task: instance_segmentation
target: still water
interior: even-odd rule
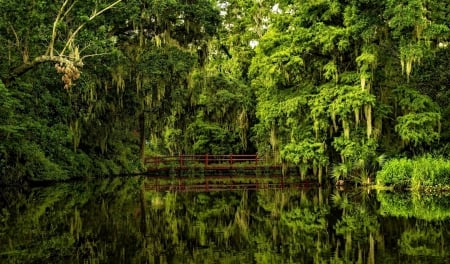
[[[352,190],[320,189],[316,188],[275,190],[269,189],[255,191],[237,190],[214,192],[181,192],[144,190],[141,179],[111,179],[97,182],[61,184],[56,186],[27,189],[2,189],[0,199],[0,263],[338,263],[446,263],[450,257],[450,196],[403,193],[377,192],[360,189]]]

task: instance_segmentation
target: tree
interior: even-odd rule
[[[334,1],[283,1],[269,12],[269,27],[260,40],[250,70],[254,80],[253,85],[257,91],[258,104],[256,110],[259,122],[256,126],[258,145],[277,153],[287,161],[298,165],[301,160],[311,163],[307,155],[323,161],[318,167],[323,169],[331,162],[352,164],[348,170],[360,170],[360,160],[376,159],[380,150],[396,152],[403,143],[411,143],[413,147],[431,144],[439,138],[440,110],[427,96],[420,93],[412,79],[413,66],[440,49],[439,46],[449,33],[448,23],[441,17],[444,6],[423,1],[404,2]],[[405,82],[414,98],[396,95]],[[322,146],[308,154],[316,146]],[[417,109],[412,112],[405,108]]]
[[[1,74],[1,78],[6,85],[43,62],[53,62],[57,71],[63,74],[64,88],[69,88],[74,80],[78,79],[80,75],[80,69],[84,64],[84,60],[88,57],[102,55],[99,51],[104,41],[94,41],[106,36],[106,31],[97,24],[91,23],[99,16],[118,5],[122,0],[101,2],[95,1],[80,3],[76,1],[66,0],[61,3],[48,3],[44,1],[23,1],[16,3],[5,1],[1,3],[4,8],[5,15],[0,23],[2,34],[0,41],[5,44],[1,50],[2,57],[8,58],[8,63],[2,63]],[[99,27],[99,31],[83,31],[83,29],[95,25]]]

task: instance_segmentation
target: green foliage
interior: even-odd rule
[[[377,184],[382,185],[387,185],[398,186],[403,187],[410,186],[413,168],[411,161],[405,158],[400,159],[391,159],[386,162],[376,176],[376,180]]]
[[[408,159],[404,158],[400,159],[392,159],[387,161],[383,166],[382,170],[377,173],[377,184],[382,185],[391,186],[410,187],[414,189],[435,187],[440,188],[450,185],[450,162],[446,159],[427,156],[424,157],[420,157],[416,159]]]
[[[15,111],[20,109],[19,101],[13,97],[10,91],[6,88],[4,84],[0,80],[0,111],[2,114],[0,118],[0,134],[2,138],[8,138],[12,135],[17,134],[21,128],[18,121],[14,114]]]
[[[419,158],[413,161],[412,187],[417,189],[423,187],[442,187],[449,186],[450,182],[450,161],[446,159],[440,158],[436,158],[427,156]]]
[[[193,144],[188,150],[193,153],[198,154],[205,154],[209,153],[214,154],[227,154],[239,152],[239,149],[234,149],[232,148],[238,146],[239,138],[237,134],[230,131],[224,130],[220,125],[212,123],[205,123],[199,120],[199,121],[193,123],[187,128],[186,132],[189,139]]]
[[[397,124],[395,128],[404,142],[410,142],[416,145],[423,143],[430,145],[441,137],[438,129],[440,125],[441,114],[433,112],[423,112],[425,113],[413,114],[409,114],[402,116],[397,119]]]
[[[303,155],[310,155],[302,142],[325,142],[325,155],[329,162],[335,163],[335,177],[354,174],[364,178],[378,168],[374,161],[386,150],[396,153],[403,151],[396,146],[402,146],[413,152],[433,145],[441,136],[441,109],[434,100],[416,86],[415,79],[416,73],[412,71],[413,63],[418,65],[422,58],[429,58],[436,49],[428,43],[439,41],[439,36],[446,36],[446,22],[441,18],[431,19],[423,10],[441,10],[443,8],[420,0],[408,4],[394,3],[395,1],[358,3],[318,2],[311,1],[279,3],[280,11],[268,15],[271,25],[260,39],[249,72],[254,78],[252,85],[257,91],[257,102],[256,115],[260,122],[255,128],[258,149],[279,151],[292,163],[299,163]],[[441,27],[427,38],[423,32]],[[388,21],[378,17],[381,12],[387,17]],[[395,59],[395,53],[402,54],[399,61]],[[401,71],[401,67],[406,74],[406,83]],[[299,95],[304,100],[298,100]],[[391,110],[388,105],[394,106]]]
[[[423,143],[429,145],[440,138],[440,127],[441,115],[439,112],[437,104],[428,96],[421,94],[417,91],[406,86],[401,86],[393,91],[397,98],[400,107],[404,113],[404,115],[397,117],[397,124],[395,127],[396,132],[400,135],[401,139],[408,143],[411,143],[416,146]]]
[[[144,140],[136,135],[142,130],[136,117],[144,115],[144,129],[163,138],[164,131],[180,131],[188,126],[189,120],[185,123],[180,122],[192,93],[188,90],[190,74],[193,68],[206,62],[207,56],[207,40],[216,33],[219,22],[218,9],[209,1],[184,2],[180,1],[151,1],[145,4],[140,1],[90,1],[82,3],[75,1],[48,3],[43,1],[13,3],[1,2],[7,14],[0,21],[1,42],[0,55],[4,59],[0,65],[0,110],[5,113],[0,119],[0,136],[8,140],[0,143],[1,182],[12,183],[28,180],[60,180],[79,177],[100,177],[106,175],[138,172],[141,168],[138,161],[138,143],[145,147],[145,141],[150,133],[142,131]],[[71,79],[66,91],[62,89],[60,79],[52,64],[61,59],[70,60],[59,64],[59,71],[69,64],[74,64],[78,72],[84,64],[80,80],[76,83]],[[170,149],[180,149],[185,140],[167,143]],[[63,78],[65,85],[68,80],[65,72]],[[166,140],[173,138],[169,133]]]
[[[324,167],[329,163],[328,158],[325,154],[325,145],[322,143],[316,143],[311,140],[305,140],[298,143],[291,143],[284,146],[281,151],[281,158],[285,161],[299,166],[302,179],[304,179],[308,170],[310,171],[316,172],[318,168]]]
[[[191,89],[196,92],[195,97],[190,107],[192,112],[186,116],[183,122],[183,142],[177,146],[183,152],[199,154],[202,153],[219,154],[244,153],[249,149],[249,130],[252,124],[251,113],[253,108],[252,103],[252,94],[249,88],[240,81],[219,72],[215,65],[205,71],[201,70],[197,70],[193,72],[192,77]],[[208,76],[203,75],[209,72]]]
[[[302,163],[306,164],[310,164],[314,162],[317,162],[321,164],[327,164],[326,158],[324,155],[325,151],[324,150],[324,145],[321,143],[316,143],[306,140],[302,142],[287,144],[281,151],[282,158],[289,162],[291,162],[297,165]],[[320,160],[324,158],[326,160]]]

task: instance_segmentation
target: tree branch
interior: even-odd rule
[[[68,4],[69,0],[65,0],[58,12],[57,16],[54,21],[52,30],[52,34],[50,43],[47,50],[46,55],[54,56],[53,55],[54,45],[57,33],[56,30],[57,24],[59,23],[62,14],[66,5]]]
[[[15,30],[12,24],[9,25],[14,35],[16,42],[16,47],[18,47],[19,49],[20,45],[20,41],[16,31]]]
[[[77,35],[87,22],[91,21],[108,10],[119,4],[123,0],[117,0],[106,7],[97,12],[95,8],[92,14],[88,19],[88,21],[81,24],[69,37],[64,46],[63,50],[57,55],[54,54],[55,50],[54,47],[58,33],[57,26],[69,13],[72,9],[77,1],[78,0],[73,0],[72,4],[67,8],[71,0],[64,0],[53,23],[52,32],[50,42],[44,55],[37,56],[31,61],[24,59],[22,64],[11,69],[9,73],[3,80],[5,84],[9,83],[18,77],[24,74],[41,63],[49,62],[53,62],[70,67],[74,67],[78,71],[76,68],[81,68],[83,65],[82,59],[90,57],[103,55],[107,53],[85,55],[81,59],[77,47],[73,52],[73,54],[65,55],[65,53],[72,45]],[[20,45],[19,39],[13,27],[11,26],[12,31],[16,38],[17,45]],[[24,53],[24,58],[26,54],[26,49]],[[73,79],[78,78],[76,75]]]
[[[74,0],[74,1],[69,8],[67,8],[66,12],[62,15],[61,19],[65,18],[70,11],[71,11],[75,4],[76,2],[77,4],[77,0]]]
[[[5,84],[9,83],[19,76],[23,75],[31,69],[35,67],[40,64],[47,62],[52,62],[69,65],[67,64],[70,64],[75,66],[76,67],[82,67],[83,65],[82,61],[74,61],[69,58],[68,58],[61,56],[56,56],[43,55],[36,57],[33,61],[26,63],[24,63],[12,69],[8,77],[4,79]]]
[[[85,59],[86,58],[90,57],[101,56],[110,54],[112,53],[94,53],[96,54],[91,54],[83,56],[80,60],[81,61]]]
[[[86,24],[86,23],[87,22],[83,23],[70,35],[62,51],[61,50],[61,54],[64,54],[65,50],[71,46],[75,38],[78,33]],[[104,12],[112,8],[116,5],[122,1],[123,0],[117,0],[117,1],[111,4],[100,11],[98,12],[94,11],[92,15],[89,17],[88,21],[91,21],[98,16]]]

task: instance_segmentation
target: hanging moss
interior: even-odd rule
[[[276,133],[276,129],[275,126],[272,126],[270,134],[270,143],[274,152],[278,150],[278,141]]]
[[[333,110],[331,113],[331,119],[333,124],[334,132],[337,132],[338,130],[336,119],[336,114]]]
[[[249,123],[248,116],[246,108],[243,108],[240,114],[238,119],[240,131],[239,134],[242,144],[243,149],[246,150],[248,145],[247,132],[249,128]]]
[[[354,111],[355,118],[355,122],[356,126],[358,126],[360,122],[360,113],[359,109],[360,110],[359,108],[355,108]]]
[[[80,143],[81,137],[81,128],[79,124],[79,120],[77,119],[70,122],[70,129],[72,134],[73,142],[73,148],[76,153],[78,147]]]
[[[350,138],[350,127],[348,121],[344,120],[342,120],[342,124],[344,135],[345,138],[348,139]]]
[[[365,117],[366,119],[366,124],[367,138],[369,138],[371,137],[373,128],[372,127],[372,108],[370,104],[368,104],[364,106]]]
[[[112,83],[115,87],[116,85],[117,93],[118,94],[124,91],[125,87],[125,74],[124,67],[120,65],[116,67],[115,70],[111,72],[112,76]]]

